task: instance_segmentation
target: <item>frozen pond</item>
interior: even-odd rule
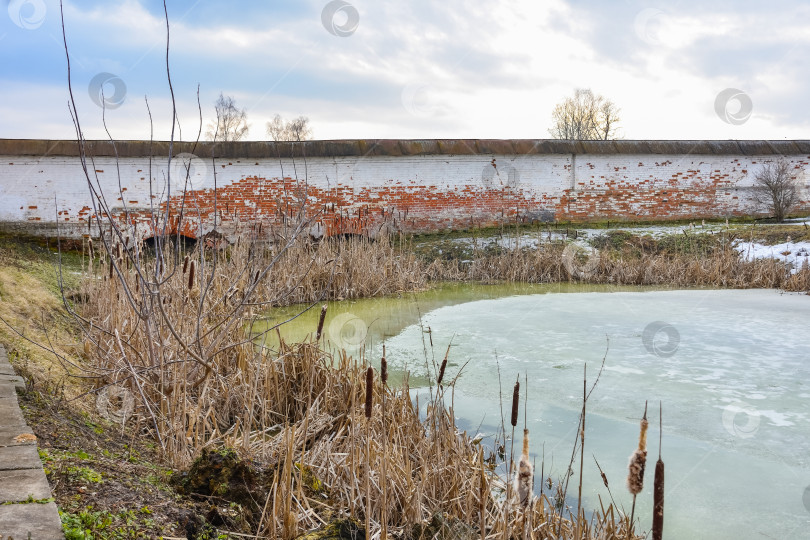
[[[636,513],[643,529],[650,529],[653,469],[658,452],[658,401],[663,401],[663,458],[667,468],[665,533],[668,538],[810,538],[810,297],[767,290],[702,290],[672,291],[555,285],[492,288],[468,286],[397,299],[371,300],[334,305],[327,321],[327,338],[344,346],[366,345],[367,358],[378,365],[381,339],[385,339],[390,367],[410,371],[412,385],[425,384],[427,375],[433,376],[432,358],[439,362],[452,338],[448,377],[455,377],[463,364],[455,392],[455,412],[464,427],[491,436],[500,424],[498,367],[503,381],[505,401],[509,401],[515,376],[528,376],[528,423],[539,470],[545,444],[545,473],[556,481],[565,471],[570,456],[581,402],[583,365],[587,364],[591,382],[607,349],[605,369],[588,405],[584,484],[585,508],[593,508],[610,499],[591,454],[606,472],[615,501],[629,512],[631,498],[624,486],[628,458],[634,448],[645,400],[650,402],[649,456],[644,492],[638,499]],[[579,471],[578,462],[568,495],[576,491]],[[314,313],[305,318],[308,329],[314,327]]]

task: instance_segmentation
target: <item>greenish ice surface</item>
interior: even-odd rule
[[[452,398],[458,426],[491,442],[501,425],[501,394],[507,428],[512,389],[517,376],[528,402],[521,407],[514,447],[520,448],[524,421],[531,433],[531,449],[539,476],[541,468],[555,483],[565,475],[576,435],[586,368],[589,389],[605,363],[587,406],[583,496],[583,507],[593,509],[612,501],[595,464],[594,456],[606,474],[614,502],[629,513],[632,499],[625,486],[628,460],[636,445],[645,402],[649,403],[648,457],[644,491],[637,497],[636,516],[643,531],[651,527],[653,474],[660,447],[666,467],[665,537],[679,539],[810,538],[810,296],[767,290],[666,290],[650,288],[568,284],[534,285],[491,285],[447,284],[417,294],[329,303],[323,338],[326,348],[341,349],[378,367],[384,341],[393,384],[405,374],[421,405],[429,400],[439,364],[450,346],[446,380],[456,379]],[[286,340],[312,339],[320,312],[320,304],[278,329]],[[299,305],[270,312],[264,324],[272,326],[302,311]],[[577,457],[566,503],[573,503],[580,477]],[[663,436],[659,447],[659,401],[663,408]],[[266,347],[275,347],[275,330],[267,334]]]

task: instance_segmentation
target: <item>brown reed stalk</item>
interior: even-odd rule
[[[652,540],[662,540],[662,535],[664,519],[664,501],[665,467],[661,457],[662,435],[662,406],[659,401],[659,456],[656,463],[654,481],[654,500],[652,530]]]
[[[514,446],[514,433],[518,418],[520,395],[519,374],[513,389],[512,403],[510,421],[511,427],[511,435],[509,460],[507,482],[507,493],[505,511],[504,538],[509,538],[510,534],[510,529],[509,525],[510,521],[511,493],[511,487],[513,482]]]
[[[383,428],[382,441],[383,448],[382,453],[383,459],[381,477],[380,481],[382,490],[382,505],[380,521],[382,526],[381,535],[381,540],[387,540],[387,460],[388,462],[387,449],[388,431],[386,425],[386,401],[388,373],[386,356],[385,355],[385,346],[383,343],[381,363],[381,376],[382,390],[381,402],[382,410],[382,424]]]
[[[327,310],[327,304],[322,305],[322,306],[316,333],[316,341],[319,341],[321,338]]]
[[[372,510],[370,481],[371,473],[371,448],[370,444],[371,436],[371,422],[373,398],[373,368],[369,366],[366,371],[366,397],[365,406],[366,428],[366,502],[365,519],[366,539],[371,540],[371,514]]]
[[[486,540],[486,505],[488,497],[486,478],[486,474],[483,457],[483,449],[479,445],[478,454],[478,463],[480,472],[479,483],[479,525],[481,540]]]
[[[584,454],[585,432],[585,424],[587,397],[587,363],[584,367],[583,378],[583,400],[581,416],[580,433],[581,440],[580,449],[580,468],[578,492],[577,515],[575,539],[580,539],[580,518],[582,495],[583,476],[584,466]]]
[[[647,404],[645,401],[645,408],[644,415],[640,424],[640,434],[637,448],[630,457],[629,470],[627,480],[627,485],[628,489],[633,496],[630,522],[628,526],[627,535],[628,540],[631,536],[633,528],[634,516],[637,495],[643,490],[643,480],[646,463],[646,444],[648,424],[647,417]]]

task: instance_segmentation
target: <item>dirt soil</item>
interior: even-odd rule
[[[31,380],[23,368],[21,375],[26,376],[28,391],[20,396],[20,404],[27,422],[37,436],[40,456],[61,516],[67,540],[89,539],[172,538],[205,538],[198,516],[206,516],[212,506],[202,497],[190,498],[179,495],[171,484],[172,470],[160,464],[157,448],[151,439],[138,435],[136,427],[128,427],[122,434],[121,427],[101,417],[84,411],[74,403],[68,403],[53,395],[54,390],[43,381]],[[215,532],[209,538],[218,538]]]

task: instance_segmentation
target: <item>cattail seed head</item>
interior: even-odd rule
[[[448,347],[444,358],[441,364],[437,381],[437,386],[442,384],[448,360],[451,345],[448,345]],[[432,341],[431,344],[432,347]]]
[[[182,269],[183,274],[186,274],[189,264],[189,257],[187,254],[184,259],[183,270]]]
[[[629,469],[627,480],[627,487],[631,494],[636,495],[643,490],[643,481],[646,464],[646,459],[647,453],[646,448],[647,430],[649,426],[646,416],[646,404],[645,406],[645,412],[640,424],[640,431],[638,447],[633,453],[630,458]]]
[[[383,355],[381,361],[381,380],[384,387],[387,383],[388,377],[388,370],[387,361],[385,355],[385,349],[383,345]]]
[[[656,463],[654,479],[654,504],[653,513],[652,536],[652,540],[662,540],[662,535],[664,516],[664,486],[665,470],[663,461],[659,458]]]
[[[257,270],[255,273],[253,281],[254,283],[258,283],[260,275],[260,270]]]
[[[446,368],[447,362],[447,358],[445,358],[441,363],[437,381],[437,385],[441,385],[443,380]]]
[[[321,339],[323,328],[327,311],[327,303],[322,306],[316,334],[316,341]]]
[[[195,272],[195,261],[191,260],[189,267],[188,288],[189,290],[193,289],[194,284]]]
[[[515,384],[513,392],[513,396],[511,414],[511,424],[514,428],[517,424],[519,404],[519,379]]]
[[[529,451],[529,433],[528,429],[524,429],[523,436],[523,447],[518,467],[518,473],[515,479],[515,484],[514,489],[517,494],[521,507],[526,508],[531,500],[531,496],[534,477],[534,467],[530,460]]]
[[[366,392],[365,411],[365,415],[367,419],[371,418],[373,399],[373,368],[368,366],[366,373]]]
[[[629,470],[627,481],[627,487],[631,494],[636,495],[640,493],[643,489],[643,480],[646,463],[646,451],[637,449],[630,457]]]
[[[662,540],[662,536],[664,516],[664,495],[665,473],[664,463],[661,458],[662,434],[662,407],[659,401],[659,457],[656,463],[654,479],[654,502],[653,513],[652,536],[652,540]]]
[[[112,258],[111,256],[109,263],[109,279],[112,279],[114,271],[114,263]]]

